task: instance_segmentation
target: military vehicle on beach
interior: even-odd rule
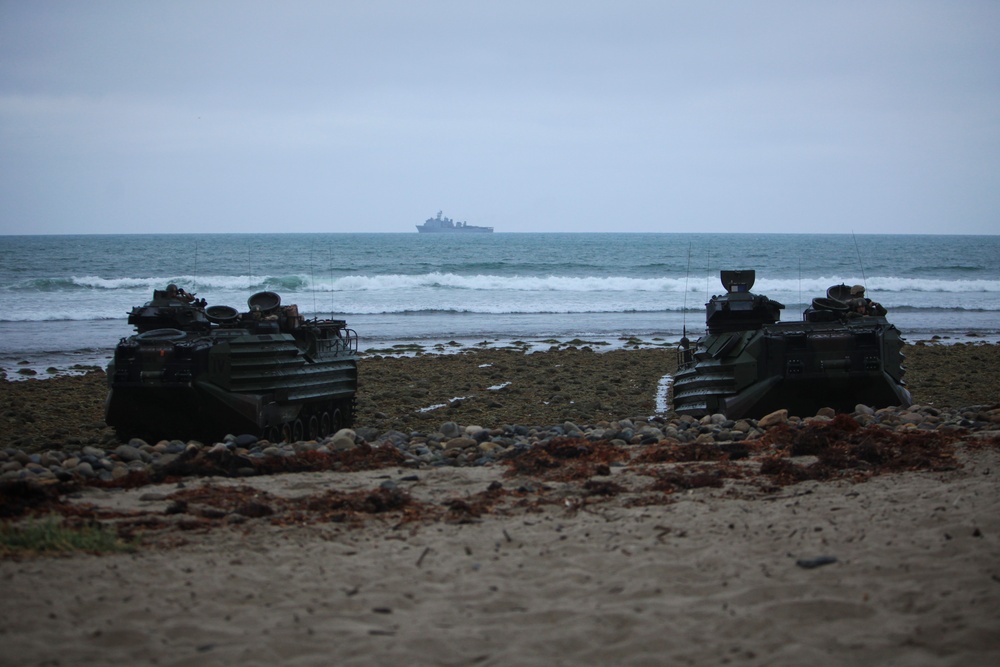
[[[800,416],[811,416],[825,406],[840,412],[852,412],[857,404],[879,407],[910,404],[911,398],[905,387],[901,334],[884,316],[885,309],[851,293],[853,288],[843,285],[830,286],[825,297],[814,298],[800,321],[779,322],[783,304],[751,292],[756,277],[753,270],[720,272],[725,294],[713,296],[706,305],[707,332],[692,347],[685,336],[678,351],[679,369],[672,384],[672,405],[675,412],[695,416],[719,413],[733,419],[745,417],[758,418],[783,407]]]
[[[341,320],[306,320],[295,305],[282,306],[279,294],[262,291],[248,298],[249,311],[241,313],[229,306],[210,306],[170,284],[166,290],[155,290],[151,302],[133,308],[127,319],[137,332],[119,342],[107,371],[109,390],[106,402],[106,422],[114,427],[121,441],[134,437],[156,440],[164,438],[220,440],[227,434],[253,434],[275,442],[319,438],[352,424],[357,383],[357,335]]]

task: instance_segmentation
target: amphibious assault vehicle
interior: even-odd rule
[[[792,414],[809,417],[825,406],[840,412],[852,412],[857,404],[879,407],[910,404],[910,393],[905,389],[902,347],[903,341],[898,330],[884,318],[885,309],[864,299],[852,299],[850,286],[838,285],[828,288],[826,297],[815,297],[800,321],[779,322],[783,304],[750,292],[756,279],[754,270],[720,272],[725,294],[712,297],[706,305],[707,332],[692,349],[685,336],[678,351],[679,370],[674,378],[672,404],[676,413],[697,416],[720,413],[732,419],[747,417],[757,418],[784,407]]]
[[[318,438],[352,424],[357,383],[357,335],[341,320],[304,320],[295,305],[282,306],[279,294],[261,291],[248,299],[249,311],[242,313],[229,306],[210,306],[170,284],[166,290],[154,290],[152,301],[132,309],[127,321],[136,327],[136,334],[120,340],[107,372],[110,391],[106,403],[106,422],[115,428],[119,438],[220,440],[227,434],[253,434],[275,442]]]

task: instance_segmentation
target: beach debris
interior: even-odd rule
[[[798,567],[806,569],[814,569],[823,566],[835,563],[839,560],[835,557],[825,555],[807,559],[797,559],[796,564]]]
[[[623,448],[604,441],[595,442],[577,438],[555,438],[548,441],[513,453],[506,461],[508,468],[505,476],[528,475],[540,477],[547,480],[571,480],[588,479],[605,471],[610,465],[621,464],[630,459],[630,454]]]

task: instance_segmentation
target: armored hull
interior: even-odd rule
[[[205,307],[204,303],[156,290],[151,302],[133,309],[128,322],[136,326],[137,334],[120,340],[108,369],[109,392],[106,403],[106,419],[123,441],[134,436],[157,440],[165,438],[217,440],[228,434],[251,433],[273,441],[310,439],[324,436],[352,423],[357,382],[357,335],[340,320],[303,320],[295,306],[281,306],[278,295],[266,291],[249,298],[250,310],[244,314],[226,306]]]
[[[754,271],[722,271],[727,294],[713,297],[707,305],[707,333],[691,348],[682,347],[673,387],[673,408],[677,413],[698,416],[720,413],[732,419],[761,416],[786,407],[791,414],[812,415],[823,406],[850,413],[858,403],[877,408],[895,405],[910,405],[911,398],[905,387],[901,334],[883,315],[864,315],[851,311],[843,297],[846,286],[832,286],[825,297],[816,298],[798,322],[779,322],[779,312],[785,306],[749,291],[754,281]]]

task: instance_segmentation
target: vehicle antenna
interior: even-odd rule
[[[798,301],[801,305],[802,302],[801,289],[801,257],[799,257],[798,262]]]
[[[707,265],[706,268],[706,289],[705,298],[708,302],[711,288],[710,289],[711,272],[710,265],[711,253],[709,249]]]
[[[685,362],[688,360],[690,352],[690,342],[686,334],[686,305],[688,289],[688,282],[690,274],[691,244],[689,241],[687,264],[682,311],[682,336],[679,347],[683,358]]]
[[[690,273],[691,251],[691,244],[689,240],[689,245],[687,257],[687,266],[685,278],[685,282],[683,302],[682,313],[682,336],[686,339],[686,305],[688,289],[688,284]]]
[[[312,286],[313,298],[314,303],[313,308],[314,317],[318,317],[318,311],[316,289],[315,273],[313,261],[313,254],[311,246],[310,249],[310,259],[309,263],[310,267],[310,278]]]
[[[248,243],[248,291],[252,288],[252,277],[251,256],[251,249]]]
[[[859,265],[861,272],[866,294],[868,293],[866,277],[861,257],[859,245],[856,239],[853,229],[852,230],[852,236],[856,248],[857,256],[858,254]]]

